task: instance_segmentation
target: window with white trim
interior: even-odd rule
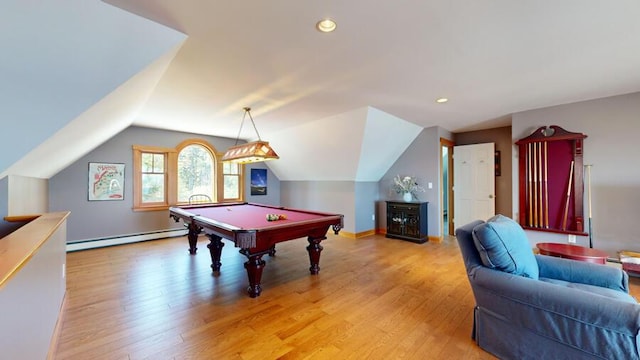
[[[189,196],[196,194],[206,194],[215,202],[243,201],[243,186],[244,182],[243,165],[219,161],[222,155],[218,153],[213,146],[201,139],[187,139],[173,148],[133,145],[134,201],[134,210],[138,211],[155,210],[164,210],[173,205],[189,203]]]

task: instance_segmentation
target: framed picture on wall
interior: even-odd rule
[[[124,200],[124,176],[125,164],[115,163],[105,163],[89,162],[88,179],[88,201],[103,201]]]
[[[266,169],[251,169],[251,195],[267,195],[267,173]]]

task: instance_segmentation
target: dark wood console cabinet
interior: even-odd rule
[[[415,202],[387,201],[387,226],[386,237],[406,240],[418,243],[425,243],[428,239],[428,235],[427,208],[428,202]]]

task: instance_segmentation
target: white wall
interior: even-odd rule
[[[617,256],[616,252],[620,250],[633,250],[640,251],[640,245],[636,222],[640,221],[640,169],[638,165],[640,153],[640,93],[624,95],[522,112],[513,115],[512,128],[513,142],[528,135],[541,126],[557,125],[569,131],[584,133],[589,137],[584,141],[584,165],[592,164],[592,220],[594,248],[605,250],[612,256]],[[518,218],[518,150],[515,146],[512,159],[513,167],[513,204],[514,218]],[[567,243],[567,236],[533,231],[527,231],[531,244],[546,241]],[[588,214],[587,193],[585,188],[585,228],[588,227],[587,219]],[[578,237],[578,244],[588,246],[588,237]]]
[[[62,221],[58,227],[57,222],[60,216],[56,214],[45,214],[46,219],[41,222],[39,218],[25,225],[9,236],[24,238],[24,233],[39,236],[46,232],[51,232],[48,238],[20,268],[0,288],[0,307],[1,311],[0,330],[0,349],[2,359],[45,359],[52,342],[55,327],[58,320],[66,288],[66,282],[64,268],[66,261],[65,245],[66,241],[66,222]],[[12,241],[4,237],[1,241]]]
[[[35,178],[12,175],[8,175],[8,216],[22,215],[41,214],[48,212],[48,179],[43,179]]]

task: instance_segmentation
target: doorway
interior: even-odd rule
[[[453,215],[453,156],[454,142],[440,137],[440,172],[442,181],[441,194],[441,207],[442,211],[441,216],[441,228],[444,236],[450,235],[454,235],[454,226],[451,220]]]
[[[483,143],[470,145],[455,146],[454,172],[455,206],[456,210],[453,221],[455,227],[459,227],[478,219],[486,220],[495,215],[495,143]]]

